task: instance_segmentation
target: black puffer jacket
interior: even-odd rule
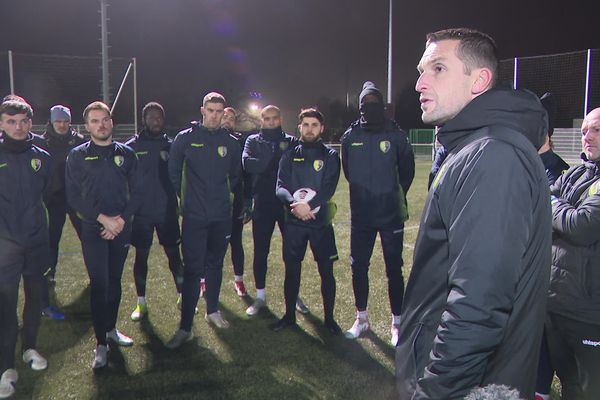
[[[546,174],[536,150],[541,144],[547,127],[546,114],[536,96],[530,92],[507,90],[491,90],[474,99],[439,131],[438,138],[449,153],[433,182],[424,209],[414,252],[414,262],[405,293],[396,359],[396,369],[400,399],[462,399],[472,388],[493,383],[504,384],[518,389],[525,398],[533,397],[549,278],[551,227],[549,192]]]
[[[552,266],[548,305],[548,310],[579,321],[600,325],[600,167],[598,162],[586,162],[581,165],[573,167],[560,177],[551,188],[552,195],[556,197],[552,202],[553,229]]]

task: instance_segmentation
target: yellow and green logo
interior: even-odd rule
[[[600,181],[597,181],[591,185],[588,190],[588,196],[592,196],[598,194],[600,191]]]
[[[281,141],[279,145],[280,149],[283,151],[284,151],[288,148],[289,144],[289,143],[285,141]]]
[[[224,157],[226,156],[228,151],[226,146],[218,146],[217,151],[220,157]]]
[[[163,161],[168,161],[169,157],[169,152],[165,150],[163,150],[160,152],[160,156]]]
[[[31,160],[31,166],[34,171],[37,172],[40,170],[42,163],[43,162],[39,159],[35,158]]]
[[[8,164],[6,163],[2,163],[1,165],[0,163],[0,168],[3,168],[8,166]]]
[[[117,167],[121,167],[124,163],[124,157],[120,155],[116,155],[115,157],[114,155],[114,162]]]
[[[363,146],[363,142],[353,142],[352,144],[351,142],[351,147],[354,147]]]
[[[324,161],[322,160],[315,160],[313,163],[313,167],[317,172],[321,171],[324,165]]]
[[[391,146],[390,142],[386,140],[382,141],[380,141],[379,146],[380,150],[384,153],[386,153],[390,150]]]

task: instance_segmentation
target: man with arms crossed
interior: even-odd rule
[[[418,67],[420,75],[415,86],[420,96],[423,122],[439,126],[438,139],[449,153],[432,183],[424,209],[415,247],[413,265],[405,293],[396,358],[397,383],[401,399],[461,399],[475,387],[499,383],[517,389],[524,398],[533,398],[549,277],[551,229],[549,192],[545,170],[536,149],[542,145],[547,128],[547,115],[536,96],[531,92],[494,88],[497,72],[496,45],[489,35],[462,27],[428,34],[426,48]]]

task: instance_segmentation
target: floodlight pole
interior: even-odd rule
[[[393,21],[392,23],[393,0],[389,0],[389,23],[388,29],[389,27],[388,34],[388,62],[387,97],[387,101],[390,105],[392,102],[392,33]]]
[[[137,61],[136,57],[132,57],[133,69],[133,86],[134,120],[134,125],[135,131],[137,134],[138,130],[138,113],[137,115],[138,106],[137,101],[138,103],[137,92]]]
[[[588,49],[587,52],[586,78],[585,94],[584,105],[584,111],[583,118],[585,118],[588,112],[589,91],[590,87],[590,79],[591,57],[591,49]]]
[[[102,74],[102,94],[103,100],[106,104],[110,104],[110,97],[109,74],[108,38],[107,19],[108,21],[107,12],[107,0],[101,0],[101,6],[100,10],[101,18],[101,30]]]
[[[14,95],[15,94],[14,85],[14,78],[13,61],[13,57],[12,50],[8,50],[8,57],[9,71],[10,89],[10,93]]]

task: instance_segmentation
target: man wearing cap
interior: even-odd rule
[[[352,279],[357,315],[355,322],[345,334],[348,339],[355,339],[370,329],[367,307],[369,289],[368,270],[376,236],[379,232],[382,246],[388,284],[388,295],[392,313],[391,330],[391,343],[395,346],[397,342],[404,285],[402,271],[403,261],[402,257],[404,222],[408,217],[406,196],[414,177],[414,156],[406,135],[393,120],[388,119],[385,115],[385,107],[382,94],[370,81],[364,83],[359,99],[361,117],[346,131],[341,140],[342,162],[344,174],[350,186],[351,230],[351,255]]]
[[[54,283],[58,258],[59,244],[67,213],[76,232],[79,236],[81,228],[81,222],[75,211],[67,204],[65,185],[65,168],[67,155],[72,149],[85,141],[83,136],[74,130],[71,126],[71,112],[68,107],[61,105],[55,105],[50,110],[50,119],[44,133],[34,139],[34,144],[50,153],[53,160],[53,169],[49,188],[44,199],[46,207],[48,211],[50,247],[50,264],[46,276],[48,283]],[[49,297],[47,288],[45,289],[42,314],[56,320],[63,319],[65,315],[49,304]]]
[[[285,265],[285,275],[284,290],[286,310],[285,315],[271,327],[276,332],[296,324],[296,302],[300,287],[301,265],[309,242],[321,278],[321,289],[324,311],[324,325],[334,335],[339,335],[342,331],[334,319],[334,311],[336,284],[333,272],[334,263],[338,258],[332,221],[337,206],[331,200],[337,187],[340,173],[340,161],[337,152],[323,143],[321,138],[324,128],[324,117],[318,110],[310,108],[301,111],[299,118],[300,142],[280,158],[276,195],[284,204],[287,210],[287,219],[283,241],[283,254]]]
[[[2,191],[0,198],[0,392],[0,398],[7,398],[13,395],[18,376],[15,366],[15,351],[19,329],[18,325],[17,310],[19,286],[22,275],[24,284],[25,300],[23,316],[22,358],[35,370],[44,370],[47,366],[47,361],[35,349],[41,314],[41,298],[44,284],[43,269],[48,263],[48,228],[45,208],[43,202],[43,192],[49,185],[52,168],[50,154],[32,144],[32,136],[29,131],[31,127],[33,112],[31,106],[23,101],[8,100],[0,104],[0,187]]]
[[[581,127],[582,155],[583,163],[570,169],[559,177],[550,189],[552,209],[552,264],[545,331],[552,364],[562,385],[561,395],[565,399],[597,399],[600,391],[600,248],[597,244],[600,240],[600,108],[596,108],[585,117]]]

